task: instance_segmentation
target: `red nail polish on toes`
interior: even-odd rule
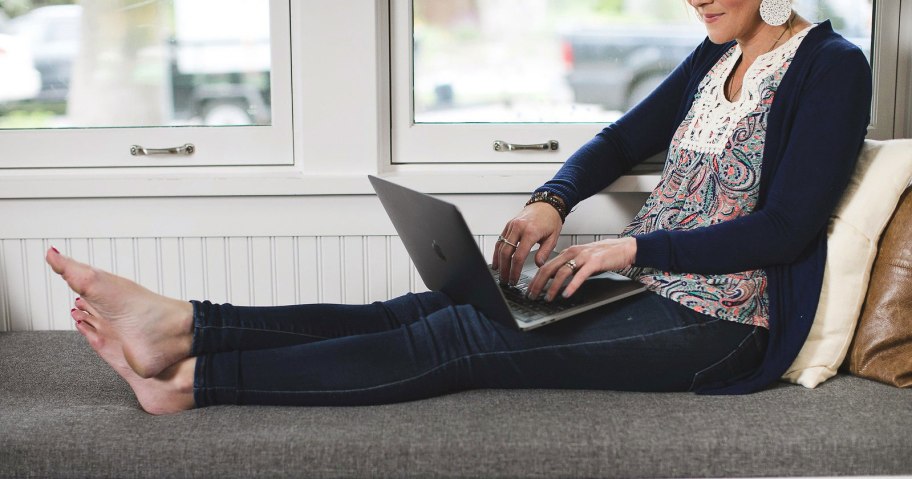
[[[77,309],[78,308],[73,308],[69,311],[72,313],[76,311]]]
[[[60,254],[59,250],[52,246],[51,248],[55,253]]]
[[[83,321],[81,320],[77,320],[76,323],[77,325],[81,325]]]

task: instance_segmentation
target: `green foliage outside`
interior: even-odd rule
[[[14,110],[7,113],[0,112],[0,129],[30,129],[47,128],[52,126],[52,122],[56,115],[54,112],[45,110],[36,110],[32,111],[26,110]]]
[[[579,13],[588,15],[611,16],[621,15],[623,9],[624,0],[552,0],[550,5],[553,12],[560,14]]]
[[[0,0],[0,10],[10,18],[16,17],[36,8],[53,5],[66,5],[73,4],[74,0]]]

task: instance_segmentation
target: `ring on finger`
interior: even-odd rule
[[[568,267],[573,272],[575,272],[575,270],[577,267],[577,265],[574,259],[570,259],[572,260],[567,261],[564,266]]]
[[[501,236],[503,235],[499,236],[497,241],[499,242],[503,242],[515,248],[519,247],[519,242],[513,243],[508,240],[503,236]]]

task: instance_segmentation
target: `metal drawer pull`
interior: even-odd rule
[[[139,145],[132,145],[130,150],[131,155],[136,156],[161,155],[192,155],[195,151],[195,145],[188,143],[178,147],[156,149],[154,148],[145,148]]]
[[[493,145],[495,151],[506,151],[529,150],[552,151],[558,150],[559,146],[559,141],[551,140],[545,143],[537,144],[514,144],[505,142],[500,140],[496,140]]]

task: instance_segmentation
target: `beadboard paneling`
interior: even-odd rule
[[[69,315],[75,296],[44,262],[44,253],[51,245],[78,259],[131,279],[152,290],[168,296],[185,299],[205,299],[242,305],[273,305],[327,302],[356,304],[391,298],[409,291],[426,291],[398,236],[270,236],[266,237],[180,237],[108,238],[37,238],[0,240],[0,331],[55,330],[74,329]],[[601,239],[591,235],[573,235],[560,238],[559,247]],[[493,253],[496,236],[477,236],[476,240],[487,258]]]

